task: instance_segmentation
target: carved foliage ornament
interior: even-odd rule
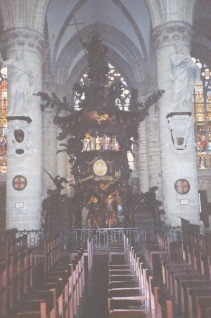
[[[11,29],[5,32],[4,38],[5,37],[4,41],[5,45],[5,49],[7,52],[10,48],[14,48],[14,46],[16,46],[20,48],[37,50],[43,53],[43,49],[45,48],[43,36],[38,32],[33,30],[21,29]]]
[[[183,22],[179,23],[171,22],[160,26],[154,29],[153,34],[153,40],[155,44],[156,48],[158,48],[167,45],[174,44],[174,43],[179,41],[183,42],[187,45],[189,45],[193,35],[193,33],[192,29],[190,25]]]

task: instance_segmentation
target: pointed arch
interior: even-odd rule
[[[151,17],[152,23],[152,27],[154,28],[164,23],[165,23],[165,6],[163,2],[163,0],[146,0],[146,3],[148,7]]]
[[[37,31],[43,34],[45,18],[47,6],[50,0],[29,0],[31,1],[25,0],[24,2],[20,0],[15,1],[11,0],[5,1],[0,1],[0,8],[2,12],[2,17],[5,30],[16,27],[26,27]],[[23,23],[24,20],[24,25]]]
[[[193,24],[193,18],[196,5],[196,0],[186,0],[184,4],[184,9],[182,13],[182,17],[181,18],[185,21],[191,25]]]
[[[112,55],[114,65],[118,67],[118,60],[123,62],[119,63],[121,64],[130,65],[130,72],[128,68],[127,70],[131,75],[129,76],[134,78],[134,82],[139,83],[140,86],[146,77],[149,73],[149,62],[141,53],[130,39],[124,34],[120,31],[106,24],[98,22],[88,26],[81,30],[81,37],[87,41],[91,35],[94,30],[99,32],[102,38],[102,40],[108,48],[108,58],[110,59]],[[65,84],[69,75],[72,74],[72,70],[79,61],[79,65],[80,64],[84,55],[82,44],[81,44],[77,34],[72,37],[72,38],[64,47],[60,53],[59,57],[57,59],[54,70],[54,75],[58,82]]]

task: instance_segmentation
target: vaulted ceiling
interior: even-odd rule
[[[86,68],[86,60],[83,47],[83,43],[88,42],[93,31],[99,31],[103,41],[108,46],[108,57],[111,63],[115,65],[124,75],[130,84],[137,87],[142,87],[145,91],[144,82],[148,85],[148,81],[153,79],[153,71],[155,68],[155,60],[151,35],[151,31],[155,24],[161,22],[166,22],[172,20],[179,20],[183,17],[192,24],[192,17],[195,0],[177,0],[177,6],[174,0],[161,0],[157,1],[151,0],[74,0],[50,0],[47,11],[47,21],[51,60],[53,72],[58,81],[64,85],[64,80],[67,86],[71,85]],[[208,65],[211,61],[210,55],[211,43],[211,4],[209,0],[198,0],[195,7],[193,24],[195,33],[192,54],[197,57],[204,59]]]
[[[195,7],[193,25],[195,33],[194,38],[192,51],[192,55],[193,55],[205,62],[211,69],[211,1],[209,0],[198,0]]]
[[[149,11],[144,0],[138,1],[116,0],[74,0],[70,2],[69,0],[61,0],[59,1],[51,0],[48,7],[47,16],[47,21],[50,43],[50,51],[54,74],[57,78],[58,82],[63,81],[64,77],[69,83],[76,79],[78,75],[82,73],[86,67],[86,61],[83,44],[89,41],[91,34],[95,31],[99,32],[103,42],[108,46],[108,57],[110,62],[117,67],[125,76],[131,85],[140,86],[150,73],[150,66],[149,62],[151,54],[151,40],[150,35],[151,27],[151,23]]]
[[[67,91],[86,69],[87,64],[83,44],[90,40],[91,34],[95,31],[99,32],[104,43],[108,48],[108,60],[121,71],[130,85],[144,91],[149,90],[149,82],[152,90],[156,77],[155,54],[152,41],[152,29],[168,21],[185,21],[193,26],[195,32],[192,50],[192,55],[201,59],[211,66],[211,0],[205,0],[5,0],[0,2],[1,15],[0,24],[3,20],[1,30],[19,27],[27,27],[42,33],[45,20],[45,36],[48,59],[45,63],[46,70],[50,70],[49,75],[56,79],[57,84]]]

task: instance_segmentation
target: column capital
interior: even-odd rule
[[[172,22],[172,21],[161,25],[157,27],[153,30],[153,40],[156,49],[166,46],[171,45],[173,45],[178,42],[183,42],[185,46],[189,47],[194,33],[191,25],[182,21],[178,21]]]
[[[42,55],[43,51],[44,46],[45,48],[44,41],[42,34],[34,30],[29,29],[25,28],[12,28],[14,29],[9,29],[5,31],[4,36],[4,48],[6,53],[12,49],[21,49],[33,51],[37,52],[38,50]]]

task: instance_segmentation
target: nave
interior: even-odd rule
[[[87,279],[85,285],[80,302],[77,318],[87,318],[91,317],[95,318],[99,317],[104,318],[108,317],[108,303],[107,299],[108,293],[108,281],[109,277],[108,272],[108,253],[104,252],[105,253],[99,252],[95,252],[93,259],[93,265],[89,273],[87,273]]]
[[[45,238],[33,247],[28,246],[29,242],[36,242],[35,233],[21,234],[16,231],[10,230],[6,231],[2,239],[1,250],[1,261],[0,318],[63,318],[88,318],[102,317],[117,318],[121,317],[130,318],[142,317],[153,318],[211,318],[211,259],[210,255],[211,237],[210,232],[200,233],[198,227],[182,219],[182,228],[160,229],[153,228],[121,229],[103,229],[88,231],[76,230],[70,235],[53,235],[49,238]]]

